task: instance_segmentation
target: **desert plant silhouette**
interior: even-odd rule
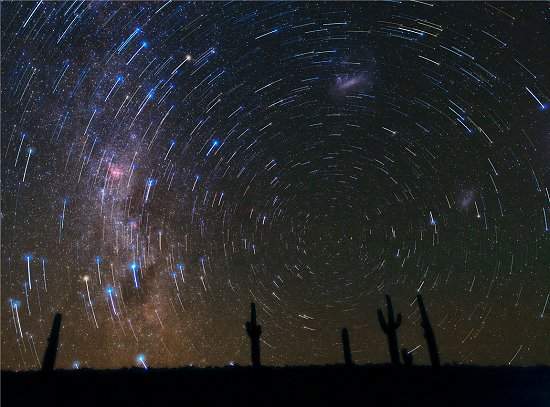
[[[46,350],[44,354],[42,366],[42,372],[49,372],[53,371],[55,364],[58,347],[62,316],[60,313],[56,313],[53,322]]]
[[[258,324],[255,304],[251,304],[251,318],[246,323],[246,330],[251,340],[252,368],[205,368],[187,367],[171,369],[68,370],[58,369],[55,373],[2,371],[2,405],[32,406],[51,405],[76,405],[80,407],[104,405],[161,405],[167,404],[216,405],[227,404],[227,400],[236,400],[239,406],[272,406],[308,404],[310,400],[323,405],[403,405],[440,406],[443,400],[451,406],[476,406],[497,405],[501,407],[522,405],[548,407],[548,385],[550,381],[550,368],[544,366],[530,367],[486,367],[459,365],[445,365],[436,370],[428,366],[413,366],[413,354],[405,347],[399,349],[398,359],[406,368],[396,368],[392,365],[353,364],[350,343],[350,331],[342,327],[341,336],[345,365],[267,367],[260,364],[260,344],[261,328]],[[62,318],[61,314],[55,314],[42,366],[42,371],[51,372],[55,367]],[[388,318],[378,309],[379,316],[393,350],[397,350],[397,329],[401,321],[401,315],[395,316],[390,297],[386,296]],[[439,363],[436,344],[422,299],[418,297],[427,339]]]
[[[420,311],[422,322],[421,320],[421,325],[424,330],[424,335],[428,348],[431,363],[434,368],[440,367],[440,359],[437,344],[433,330],[425,307],[423,301],[422,296],[418,293],[417,298],[418,306]]]
[[[390,295],[385,295],[386,299],[388,318],[387,323],[384,318],[383,311],[380,309],[377,310],[378,319],[381,327],[383,331],[387,336],[389,351],[392,365],[400,365],[400,358],[399,354],[397,334],[397,330],[401,324],[402,318],[400,312],[395,319],[394,312]]]
[[[251,314],[250,321],[246,321],[246,330],[251,342],[251,359],[253,367],[261,367],[260,354],[260,337],[262,332],[261,325],[258,325],[256,319],[256,308],[255,303],[251,303]]]
[[[345,365],[349,366],[353,365],[353,361],[352,359],[350,343],[349,334],[347,328],[343,328],[341,332],[344,357]]]

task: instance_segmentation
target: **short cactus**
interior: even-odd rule
[[[378,319],[381,327],[383,331],[387,337],[391,362],[394,365],[401,365],[400,360],[397,335],[397,330],[401,324],[402,318],[400,312],[395,319],[394,312],[392,303],[390,295],[385,295],[386,299],[388,316],[388,321],[385,320],[382,310],[380,309],[377,310]]]
[[[256,307],[254,303],[251,303],[251,316],[250,321],[246,321],[246,330],[251,342],[251,358],[253,367],[261,367],[260,354],[260,337],[262,332],[261,325],[258,325],[256,319]]]
[[[342,337],[342,344],[343,348],[345,365],[349,366],[353,365],[353,361],[352,359],[350,343],[349,334],[347,328],[343,328],[341,333]]]
[[[56,313],[54,319],[51,330],[46,350],[44,356],[42,366],[42,372],[48,372],[53,371],[55,364],[58,347],[59,339],[59,335],[61,327],[61,322],[62,316],[60,313]]]

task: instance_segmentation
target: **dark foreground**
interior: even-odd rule
[[[222,405],[289,406],[293,404],[395,406],[511,406],[550,407],[550,367],[511,368],[445,366],[436,371],[428,367],[393,368],[386,366],[326,366],[322,367],[249,368],[245,367],[211,368],[153,369],[55,371],[47,376],[38,372],[2,372],[1,391],[2,406],[107,406],[185,406]]]

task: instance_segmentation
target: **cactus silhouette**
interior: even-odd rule
[[[432,366],[436,368],[440,367],[440,361],[438,349],[434,333],[425,307],[423,301],[422,296],[418,293],[417,300],[422,320],[421,325],[424,330],[424,335],[428,348],[430,359]]]
[[[402,348],[401,351],[402,358],[405,366],[412,366],[413,364],[413,354],[408,352],[408,349],[406,348]]]
[[[353,365],[353,363],[350,344],[349,335],[347,328],[343,328],[341,332],[343,349],[344,355],[344,360],[346,365],[349,366]]]
[[[61,327],[61,322],[62,316],[60,313],[56,313],[53,322],[46,350],[43,358],[42,369],[43,372],[48,372],[53,371],[56,359],[57,352],[59,339],[59,335]]]
[[[246,321],[246,330],[251,342],[251,358],[253,367],[261,367],[260,354],[260,337],[262,332],[261,325],[258,325],[256,321],[256,308],[255,303],[251,303],[251,314],[250,321]]]
[[[377,310],[378,319],[381,327],[383,331],[387,336],[389,351],[392,365],[400,365],[400,358],[399,354],[397,334],[397,330],[401,324],[402,318],[400,312],[395,319],[393,307],[390,296],[386,294],[386,298],[388,317],[388,321],[385,320],[382,310],[380,309]]]

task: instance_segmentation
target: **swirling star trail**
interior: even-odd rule
[[[549,318],[550,272],[550,104],[548,49],[550,10],[544,3],[322,3],[46,2],[1,2],[2,77],[2,368],[38,369],[54,312],[63,313],[58,367],[93,367],[248,364],[248,341],[243,327],[251,300],[258,304],[265,364],[337,363],[340,359],[339,329],[349,327],[355,360],[360,363],[387,362],[387,350],[374,313],[388,292],[404,318],[399,340],[415,353],[415,362],[428,363],[414,299],[418,291],[425,295],[445,362],[488,364],[550,364]]]

